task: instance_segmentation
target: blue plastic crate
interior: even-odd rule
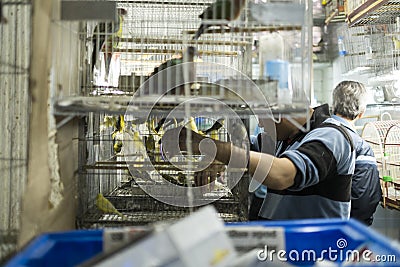
[[[251,226],[258,227],[282,227],[284,230],[285,255],[287,262],[297,266],[312,266],[322,259],[329,261],[333,261],[339,266],[400,266],[400,248],[398,243],[385,237],[368,227],[353,219],[348,220],[334,219],[318,219],[310,220],[277,221],[254,221],[243,223],[228,223],[226,227],[235,226],[240,226],[247,227]],[[361,259],[356,261],[351,262],[347,256],[351,256],[351,252],[359,250],[363,248],[367,249],[373,252],[370,259],[376,256],[382,257],[386,262],[367,262],[362,259],[362,250],[359,255]],[[315,253],[317,261],[311,260],[306,252],[303,259],[301,253],[305,251],[310,252],[311,250]],[[295,259],[291,260],[287,255],[292,251],[297,252],[293,254]],[[268,266],[266,265],[255,265],[258,266]]]
[[[346,245],[343,249],[344,252],[356,249],[363,245],[367,245],[375,254],[386,255],[395,255],[396,262],[384,263],[380,265],[390,266],[400,266],[400,249],[397,244],[371,229],[354,220],[347,221],[336,219],[322,219],[320,220],[267,221],[258,221],[242,223],[227,223],[226,227],[236,226],[259,227],[281,227],[284,229],[285,249],[288,252],[292,250],[300,251],[313,249],[317,254],[330,247],[337,248],[337,243],[340,238],[346,241]],[[8,267],[25,266],[39,267],[48,266],[67,267],[74,266],[85,261],[102,252],[102,230],[81,230],[65,232],[45,234],[35,239],[16,256],[4,266]],[[301,265],[311,266],[315,262],[305,261],[292,262],[293,265]],[[353,266],[354,264],[341,262],[347,266]],[[369,266],[376,266],[380,264],[377,263]],[[339,258],[336,263],[341,264]]]
[[[83,262],[102,252],[103,245],[102,242],[102,230],[78,230],[65,232],[44,234],[40,236],[27,245],[24,249],[9,262],[4,266],[9,267],[20,267],[24,266],[35,267],[44,267],[51,266],[64,267],[74,266]]]

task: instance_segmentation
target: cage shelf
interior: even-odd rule
[[[100,214],[96,211],[88,212],[83,219],[78,221],[79,228],[84,229],[102,228],[106,227],[127,226],[142,226],[144,225],[159,222],[174,221],[187,216],[191,213],[187,210],[188,211],[162,211],[156,212],[152,211],[146,212],[142,212],[124,213],[125,219],[123,219],[117,215],[104,214]],[[236,222],[245,221],[238,216],[239,215],[222,212],[216,213],[220,218],[226,222]]]
[[[163,115],[167,114],[181,103],[186,102],[190,102],[191,110],[193,114],[200,111],[203,114],[208,114],[212,115],[217,112],[223,115],[231,115],[230,110],[226,110],[227,106],[239,115],[254,115],[253,111],[269,111],[273,114],[292,115],[305,114],[309,107],[303,103],[295,103],[282,105],[265,103],[251,102],[244,103],[242,100],[228,100],[223,97],[219,98],[214,95],[212,99],[222,101],[219,103],[213,102],[211,103],[205,99],[199,99],[198,96],[189,97],[181,96],[166,96],[161,99],[156,96],[141,97],[133,106],[131,102],[132,98],[128,96],[110,96],[66,97],[56,102],[55,107],[55,115],[87,115],[88,113],[129,114],[139,117],[143,117],[148,114],[149,109],[153,115]],[[185,116],[183,110],[176,110],[175,115]]]

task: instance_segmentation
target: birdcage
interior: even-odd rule
[[[385,184],[384,193],[384,205],[400,210],[400,157],[399,153],[400,143],[400,121],[398,123],[390,127],[387,132],[385,139],[384,152],[386,168],[386,174],[383,178]]]
[[[0,209],[2,214],[0,218],[0,266],[7,256],[17,248],[17,239],[21,229],[21,199],[24,194],[25,184],[27,180],[28,156],[28,148],[29,102],[29,73],[31,46],[31,25],[32,1],[25,0],[19,1],[11,0],[9,1],[0,1],[0,104],[2,108],[0,119],[0,134],[2,138],[0,145]]]
[[[248,179],[242,177],[245,170],[223,170],[218,179],[213,183],[214,187],[204,192],[194,189],[193,177],[197,165],[201,164],[201,159],[197,157],[178,156],[171,160],[166,161],[160,151],[160,142],[162,131],[181,125],[185,125],[186,121],[165,120],[163,126],[159,127],[161,120],[152,119],[149,123],[141,122],[128,115],[118,115],[114,116],[106,115],[96,116],[89,116],[87,132],[80,142],[81,158],[85,162],[80,169],[80,178],[78,182],[79,198],[78,225],[82,228],[91,228],[120,225],[141,225],[154,222],[177,219],[202,206],[209,204],[213,204],[219,212],[220,217],[226,221],[243,221],[247,219],[247,201]],[[197,130],[215,139],[225,141],[229,138],[227,129],[230,122],[208,117],[197,117],[192,121]],[[221,127],[210,130],[216,122],[221,123]],[[103,195],[104,199],[98,200],[99,192]],[[188,191],[193,194],[192,198],[187,197]],[[186,167],[191,164],[193,171]],[[236,175],[236,180],[234,171],[241,175]]]
[[[61,5],[61,18],[54,21],[54,27],[64,29],[54,42],[54,72],[51,79],[52,98],[55,114],[66,115],[84,114],[80,138],[80,153],[79,204],[78,221],[82,227],[98,227],[116,224],[140,224],[152,221],[178,217],[211,201],[227,221],[244,220],[247,216],[247,177],[242,168],[225,170],[216,190],[204,195],[191,185],[203,158],[195,158],[190,151],[166,162],[160,152],[159,140],[162,134],[154,130],[161,121],[165,119],[164,131],[171,127],[193,125],[203,131],[222,118],[226,119],[221,129],[205,134],[213,139],[228,140],[242,147],[248,146],[247,130],[240,125],[249,120],[249,116],[308,116],[311,82],[312,4],[310,0],[278,1],[233,1],[240,7],[234,16],[225,16],[226,9],[218,16],[208,15],[207,8],[213,4],[212,0],[165,1],[85,1],[85,8],[78,8],[80,1],[64,1]],[[100,211],[96,204],[99,192],[112,203],[117,212]],[[125,126],[116,126],[118,119],[123,117]],[[181,196],[187,203],[175,205]],[[73,50],[66,59],[64,49]],[[198,29],[205,30],[199,37]],[[84,12],[95,9],[99,12]],[[198,16],[204,12],[203,19]]]
[[[399,72],[399,43],[398,43],[400,27],[398,14],[394,10],[399,1],[391,1],[397,3],[388,4],[386,9],[369,14],[368,18],[354,27],[342,26],[337,30],[339,54],[341,58],[342,69],[344,74],[361,73],[366,73],[372,76],[380,76],[388,74],[393,74]]]
[[[380,121],[370,122],[365,125],[361,136],[371,145],[378,163],[381,181],[382,190],[384,195],[383,202],[384,206],[387,206],[399,209],[399,198],[400,194],[399,189],[399,162],[398,148],[399,146],[399,125],[400,121],[394,120],[387,121]]]
[[[337,33],[339,42],[342,46],[339,46],[339,55],[341,56],[343,73],[349,74],[354,73],[366,73],[372,75],[380,75],[389,73],[393,71],[394,65],[393,43],[390,35],[393,30],[393,24],[384,24],[376,25],[374,24],[348,28],[347,26],[339,28]]]
[[[253,107],[271,108],[283,114],[306,114],[310,92],[311,55],[309,51],[311,46],[312,5],[310,0],[278,1],[237,1],[245,4],[237,17],[228,19],[208,18],[202,20],[198,17],[214,2],[202,0],[187,0],[183,1],[114,1],[114,8],[100,8],[102,1],[93,2],[93,7],[104,17],[92,13],[77,15],[77,7],[68,9],[70,4],[79,5],[78,1],[65,1],[61,6],[61,18],[54,21],[54,26],[64,28],[64,34],[55,39],[53,64],[58,71],[52,76],[53,100],[56,114],[98,112],[126,112],[133,94],[142,96],[140,101],[141,105],[154,105],[160,97],[166,93],[183,96],[190,99],[202,96],[210,96],[234,107],[242,105]],[[267,71],[267,61],[277,60],[283,60],[283,69],[277,64]],[[176,98],[163,97],[163,101],[173,106],[177,104]],[[201,25],[206,28],[199,38],[193,38]],[[270,43],[272,34],[280,37],[274,42]],[[65,49],[72,50],[67,61]],[[70,71],[69,78],[65,81],[66,71]],[[161,74],[161,70],[174,66]],[[184,83],[189,86],[179,86]]]

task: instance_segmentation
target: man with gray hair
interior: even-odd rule
[[[351,212],[350,217],[354,218],[370,226],[373,221],[373,215],[380,200],[381,200],[382,194],[376,160],[373,152],[369,144],[358,135],[354,127],[354,123],[357,119],[361,118],[366,110],[367,96],[367,92],[363,84],[355,81],[341,81],[333,91],[332,117],[341,123],[351,134],[356,152],[356,160],[354,173],[352,177],[351,198]]]

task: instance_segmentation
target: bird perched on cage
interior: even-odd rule
[[[117,118],[113,116],[104,116],[103,121],[100,125],[100,132],[101,134],[105,132],[109,127],[114,127],[114,126],[116,123]]]
[[[178,172],[176,178],[172,175],[164,173],[160,173],[161,177],[168,182],[179,186],[183,186],[187,187],[189,185],[190,181],[183,172]]]
[[[146,136],[145,141],[146,151],[149,152],[154,152],[155,148],[155,142],[154,138],[152,134],[148,134],[150,135]]]
[[[118,46],[119,40],[122,36],[122,31],[123,17],[127,14],[127,10],[122,8],[117,8],[117,15],[115,21],[109,22],[102,22],[95,26],[92,42],[93,47],[91,63],[92,65],[92,74],[97,60],[101,51],[105,49],[105,60],[106,78],[107,80],[110,65],[111,61],[113,48],[115,48]]]
[[[104,197],[102,193],[99,193],[96,198],[96,205],[98,209],[104,213],[112,214],[116,214],[122,217],[126,217],[121,213],[119,212],[109,200]]]
[[[148,156],[150,161],[153,162],[155,162],[155,140],[153,134],[149,133],[149,135],[145,137],[144,136],[144,140],[146,148],[147,156]]]
[[[197,126],[193,117],[190,117],[188,122],[185,123],[185,126],[191,130],[197,133],[204,134],[198,130]]]
[[[124,117],[123,115],[119,115],[116,119],[111,119],[109,123],[113,123],[114,129],[113,133],[111,135],[113,142],[113,148],[116,154],[117,153],[121,152],[121,151],[123,143],[122,145],[122,143],[124,139],[124,132],[125,124]]]
[[[7,19],[3,16],[3,5],[2,0],[0,0],[0,23],[7,23]]]
[[[133,135],[134,148],[134,152],[138,153],[142,153],[141,154],[146,151],[146,149],[142,139],[138,131],[135,131]]]
[[[395,50],[399,50],[400,48],[400,39],[399,39],[395,36],[393,36],[392,40],[393,38],[394,48]]]
[[[138,168],[143,166],[144,159],[146,151],[146,148],[140,135],[139,131],[134,131],[134,132],[126,130],[124,133],[124,144],[122,148],[121,153],[124,157],[127,162],[131,162],[129,166],[130,170],[132,169],[130,168]]]
[[[181,55],[172,58],[155,67],[153,71],[147,79],[150,82],[145,83],[144,89],[143,91],[145,95],[151,91],[157,94],[163,93],[174,94],[183,94],[185,86],[189,85],[195,78],[194,64],[182,64],[185,63],[193,63],[198,54],[196,47],[190,46],[183,51]]]
[[[214,134],[219,131],[218,130],[224,126],[224,122],[225,122],[224,118],[221,118],[216,121],[215,122],[211,127],[205,130],[202,130],[202,132],[206,135]]]
[[[197,40],[205,30],[211,26],[216,25],[221,26],[225,26],[225,24],[221,24],[221,22],[214,24],[210,22],[207,22],[207,20],[224,20],[231,21],[235,20],[240,16],[241,12],[245,6],[246,0],[218,0],[212,4],[207,8],[203,12],[199,17],[203,20],[198,30],[194,36],[192,40]]]
[[[155,127],[153,127],[153,131],[157,134],[159,135],[161,134],[161,130],[166,128],[173,124],[176,128],[178,126],[178,122],[176,118],[173,117],[169,118],[164,117],[160,119]]]
[[[164,124],[166,120],[166,118],[164,117],[159,120],[161,121],[158,121],[157,125],[153,128],[154,130],[154,132],[159,133],[159,132],[161,129],[161,128]]]
[[[190,181],[184,173],[180,172],[178,172],[177,179],[177,180],[180,184],[184,186],[188,186],[190,182]]]
[[[197,54],[197,50],[194,46],[189,46],[180,56],[176,57],[173,58],[164,62],[158,66],[154,68],[154,70],[150,77],[170,67],[180,64],[188,62],[193,62],[195,57]]]

